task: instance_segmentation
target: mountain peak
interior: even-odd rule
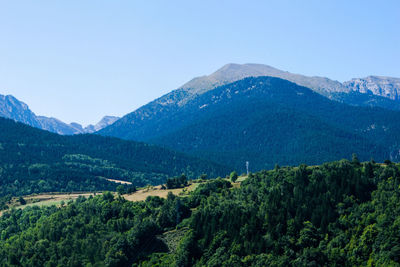
[[[193,79],[178,89],[186,91],[189,95],[199,95],[219,86],[234,82],[249,77],[269,76],[287,80],[312,89],[315,91],[324,95],[328,95],[332,92],[346,92],[350,91],[338,81],[331,80],[325,77],[320,77],[316,76],[310,77],[298,74],[291,73],[277,69],[268,65],[266,65],[253,63],[241,64],[230,63],[225,65],[213,73],[212,74],[199,77]]]
[[[92,133],[100,130],[112,124],[120,118],[115,116],[104,116],[97,124],[93,125],[89,125],[82,130],[86,133]]]

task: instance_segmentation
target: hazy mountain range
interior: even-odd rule
[[[282,71],[266,65],[256,64],[228,64],[210,75],[198,77],[193,79],[179,88],[122,117],[112,125],[100,131],[101,134],[136,140],[141,140],[141,134],[153,128],[157,131],[157,121],[160,116],[170,116],[175,110],[184,105],[189,101],[204,93],[214,89],[219,86],[225,85],[242,79],[248,77],[268,76],[275,77],[290,81],[302,86],[309,88],[322,95],[334,100],[355,106],[363,106],[380,107],[393,110],[400,110],[400,102],[391,96],[399,95],[400,86],[398,78],[379,77],[359,79],[356,81],[366,81],[363,86],[359,86],[355,85],[355,79],[349,82],[342,83],[323,77],[311,77]],[[147,121],[154,121],[154,124],[148,124]]]
[[[0,96],[0,115],[39,128],[61,134],[91,133],[95,132],[102,135],[157,144],[240,169],[245,161],[250,160],[256,169],[269,168],[276,163],[285,164],[294,164],[303,163],[314,164],[349,156],[353,152],[358,153],[362,159],[398,159],[400,148],[399,136],[400,104],[399,94],[400,86],[400,79],[391,77],[371,76],[364,78],[358,78],[342,83],[323,77],[311,77],[282,71],[266,65],[254,64],[229,64],[209,75],[195,78],[179,88],[120,118],[106,116],[100,123],[83,128],[77,123],[66,124],[54,118],[36,116],[27,105],[10,96]]]
[[[0,95],[0,117],[3,117],[15,120],[37,128],[64,135],[69,135],[85,133],[92,133],[97,131],[111,124],[120,118],[112,116],[105,116],[101,121],[94,125],[89,125],[85,127],[77,123],[73,123],[69,124],[63,122],[55,118],[35,115],[35,113],[31,111],[28,105],[17,99],[11,95]]]
[[[365,78],[358,78],[342,83],[330,79],[325,77],[312,76],[312,77],[288,72],[277,69],[267,65],[257,64],[227,64],[215,72],[210,75],[195,78],[170,94],[181,94],[188,95],[178,102],[184,101],[188,98],[201,94],[216,87],[240,80],[247,77],[251,77],[268,76],[275,77],[290,81],[302,86],[309,88],[329,98],[343,102],[351,105],[378,106],[390,109],[400,110],[399,103],[387,100],[400,100],[398,96],[400,92],[400,79],[398,78],[375,76],[369,76]],[[358,93],[364,94],[362,102],[353,100],[355,95],[359,95]],[[343,93],[353,96],[345,99]],[[370,98],[365,98],[367,94]],[[164,97],[168,98],[168,94]]]

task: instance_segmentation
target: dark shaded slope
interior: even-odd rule
[[[386,97],[370,94],[372,93],[363,93],[352,91],[348,93],[333,93],[332,98],[336,100],[350,105],[357,106],[378,107],[390,110],[400,111],[400,102]]]
[[[121,140],[116,138],[104,137],[93,135],[61,136],[6,119],[0,118],[0,195],[9,194],[22,194],[52,191],[107,190],[115,189],[115,184],[109,182],[102,178],[120,179],[130,181],[138,186],[161,183],[168,177],[185,173],[190,177],[194,177],[203,173],[207,173],[212,176],[225,174],[228,170],[221,166],[207,161],[201,160],[167,149],[147,144]]]
[[[374,157],[378,159],[389,157],[389,149],[384,145],[390,143],[395,144],[396,131],[398,127],[394,121],[399,118],[399,114],[394,112],[388,112],[378,109],[360,108],[352,107],[329,100],[315,93],[308,89],[280,79],[265,77],[259,78],[248,78],[216,89],[206,93],[186,105],[181,111],[183,122],[192,117],[192,122],[185,127],[165,136],[153,138],[153,142],[170,146],[183,151],[209,157],[220,162],[225,162],[242,169],[246,160],[251,161],[254,169],[269,168],[275,163],[284,164],[296,164],[304,162],[310,164],[346,157],[355,152],[362,158],[367,159]],[[179,118],[178,113],[170,119],[168,123],[173,124],[173,120]],[[373,140],[377,135],[382,139],[378,143]],[[369,128],[372,123],[376,123],[375,129]],[[389,128],[378,128],[385,125]]]
[[[250,107],[245,107],[237,103],[232,103],[229,111],[221,111],[212,118],[202,120],[166,136],[153,140],[153,142],[167,145],[176,149],[202,157],[206,157],[218,162],[223,162],[244,172],[245,161],[250,161],[251,170],[268,169],[273,167],[275,163],[286,165],[294,165],[299,163],[316,164],[328,160],[346,158],[356,151],[362,158],[370,158],[372,154],[377,158],[386,158],[385,150],[362,136],[345,131],[328,124],[314,117],[298,113],[294,110],[283,107],[279,105],[260,103],[252,103]]]

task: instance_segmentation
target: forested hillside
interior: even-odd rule
[[[229,170],[216,164],[152,145],[93,135],[61,136],[6,119],[0,117],[0,196],[11,194],[16,195],[56,191],[60,192],[106,190],[115,190],[116,184],[108,181],[103,178],[118,179],[132,182],[136,186],[142,186],[148,184],[160,184],[168,177],[184,173],[189,177],[193,178],[203,173],[207,173],[211,176],[225,175]]]
[[[253,170],[272,168],[275,163],[283,165],[293,165],[301,163],[315,164],[347,157],[356,152],[362,160],[376,159],[382,161],[386,159],[398,159],[400,126],[397,122],[400,118],[400,113],[377,108],[355,107],[332,101],[306,88],[284,80],[268,77],[259,77],[245,79],[210,91],[196,98],[168,116],[159,116],[159,120],[150,120],[146,126],[138,127],[142,134],[148,133],[152,125],[153,133],[147,135],[147,141],[165,145],[195,155],[233,166],[239,170],[244,170],[244,161],[249,161]]]
[[[182,198],[169,195],[166,200],[151,196],[146,201],[133,203],[108,194],[88,199],[81,198],[63,207],[30,208],[11,211],[0,218],[0,261],[1,265],[40,266],[138,266],[383,266],[400,266],[400,189],[400,176],[399,165],[388,162],[382,165],[371,162],[360,163],[355,155],[352,161],[343,160],[312,167],[305,166],[281,168],[277,165],[274,170],[252,174],[238,187],[225,180],[217,179],[201,185],[187,197]]]
[[[293,165],[304,163],[311,165],[347,157],[356,152],[362,160],[375,159],[381,161],[388,159],[395,160],[399,158],[400,138],[400,112],[370,107],[356,107],[330,100],[308,89],[282,79],[269,77],[251,77],[213,89],[183,103],[172,103],[183,96],[171,96],[169,104],[155,102],[115,123],[112,128],[107,128],[101,133],[114,135],[106,131],[114,129],[117,136],[163,145],[197,156],[209,159],[232,167],[240,171],[244,171],[246,161],[250,162],[252,171],[271,168],[277,163],[281,165]],[[140,116],[130,121],[131,116]]]

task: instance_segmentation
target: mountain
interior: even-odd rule
[[[339,82],[321,77],[308,77],[279,70],[266,65],[256,64],[228,64],[210,75],[195,78],[174,91],[163,96],[127,115],[117,121],[111,126],[99,131],[100,134],[114,136],[127,139],[138,140],[142,140],[142,133],[150,131],[154,128],[158,129],[157,120],[161,117],[168,116],[187,103],[202,94],[222,85],[237,81],[247,77],[271,76],[285,79],[310,88],[325,95],[335,92],[346,92],[349,90]]]
[[[249,77],[269,76],[284,79],[305,87],[309,88],[331,99],[351,105],[358,106],[371,106],[380,107],[393,110],[400,110],[400,79],[398,78],[375,76],[370,76],[366,78],[356,78],[346,82],[342,83],[323,77],[313,76],[311,77],[280,70],[267,65],[257,64],[228,64],[210,75],[198,77],[193,79],[178,89],[183,90],[188,96],[181,100],[183,104],[187,98],[191,99],[197,95],[201,94],[219,86],[223,85]]]
[[[365,78],[356,78],[349,81],[342,83],[352,91],[355,91],[361,93],[371,94],[388,98],[393,100],[400,101],[400,78],[387,77],[377,76],[369,76]]]
[[[11,95],[0,95],[0,116],[3,117],[8,118],[39,128],[41,127],[41,124],[34,113],[29,109],[28,105],[20,101]]]
[[[155,143],[219,162],[243,170],[245,161],[250,161],[254,170],[270,168],[276,163],[292,165],[302,163],[312,164],[347,157],[353,153],[359,154],[360,158],[368,160],[372,157],[380,161],[387,158],[398,159],[400,127],[400,113],[378,108],[351,106],[331,100],[309,89],[279,78],[267,77],[250,77],[236,82],[215,88],[195,97],[188,98],[188,94],[180,94],[182,89],[177,90],[137,110],[99,132],[101,134]],[[185,98],[185,103],[179,100]]]
[[[75,123],[73,124],[67,124],[55,118],[51,118],[43,116],[36,116],[37,120],[40,122],[40,126],[36,128],[38,128],[62,135],[70,135],[83,133],[81,125]]]
[[[214,89],[219,86],[234,82],[247,77],[271,76],[284,79],[309,88],[331,99],[354,106],[379,107],[394,110],[400,110],[400,104],[388,98],[370,93],[366,94],[358,91],[348,85],[322,77],[309,77],[302,75],[289,73],[266,65],[256,64],[228,64],[210,75],[198,77],[193,79],[179,88],[126,115],[111,126],[107,127],[98,133],[105,135],[115,136],[126,139],[137,140],[142,140],[146,133],[154,129],[157,131],[165,131],[162,129],[158,129],[157,121],[165,116],[169,116],[178,110],[187,103],[204,93]]]
[[[208,161],[202,160],[167,149],[151,145],[95,135],[85,135],[63,136],[45,131],[8,119],[0,118],[0,196],[11,194],[25,194],[55,191],[79,191],[110,190],[115,189],[115,183],[108,182],[105,178],[129,181],[138,186],[143,186],[149,184],[161,184],[167,177],[179,175],[184,173],[192,179],[203,173],[213,176],[225,175],[229,170],[222,166]]]
[[[296,83],[296,84],[310,88],[321,94],[326,95],[333,92],[347,92],[350,90],[339,82],[328,79],[329,78],[315,76],[311,77],[298,74],[294,74],[289,72],[280,70],[267,65],[257,64],[232,64],[232,63],[224,66],[212,74],[207,76],[197,77],[182,86],[180,89],[188,91],[192,94],[200,94],[219,86],[223,85],[249,77],[269,76],[284,79]]]
[[[309,88],[331,99],[351,105],[358,106],[367,106],[380,107],[393,110],[400,110],[400,101],[399,97],[400,83],[400,79],[396,78],[375,76],[370,76],[366,78],[353,79],[350,81],[342,83],[328,79],[329,78],[315,76],[311,77],[280,70],[267,65],[257,64],[228,64],[210,75],[198,77],[193,79],[176,90],[154,101],[145,107],[125,116],[121,122],[116,123],[115,128],[120,128],[117,133],[111,129],[103,130],[102,134],[116,135],[123,138],[134,139],[136,137],[128,137],[138,126],[131,125],[125,129],[121,129],[124,124],[134,121],[134,124],[140,124],[141,118],[149,118],[156,114],[155,116],[166,111],[168,112],[176,106],[180,106],[202,94],[219,86],[240,80],[247,77],[271,76],[284,79]],[[42,116],[36,116],[29,108],[26,104],[11,96],[6,96],[0,95],[0,116],[18,121],[29,125],[35,127],[56,133],[66,135],[97,132],[117,122],[119,118],[112,116],[105,116],[99,123],[85,127],[77,123],[73,123],[67,124],[55,118],[50,118]]]
[[[227,64],[215,72],[210,75],[198,77],[191,80],[180,88],[189,92],[189,94],[201,94],[216,87],[249,77],[269,76],[284,79],[295,83],[302,86],[307,87],[321,94],[334,99],[337,93],[347,93],[356,92],[364,94],[385,97],[393,100],[400,101],[400,78],[377,76],[369,76],[365,78],[355,78],[349,81],[342,83],[323,77],[313,76],[311,77],[280,70],[267,65],[257,64]]]
[[[30,110],[29,106],[11,95],[3,96],[5,95],[0,95],[0,117],[8,118],[37,128],[49,131],[55,133],[65,135],[69,135],[87,133],[92,133],[110,125],[118,119],[118,117],[110,116],[105,116],[100,122],[95,125],[90,125],[84,128],[80,124],[76,123],[67,124],[55,118],[51,118],[43,116],[38,116]]]
[[[351,91],[347,93],[341,92],[331,93],[331,99],[354,106],[374,107],[378,107],[390,110],[400,111],[400,101],[389,99],[391,98],[376,95],[371,92],[367,92],[363,93],[356,91]]]
[[[82,130],[85,133],[92,133],[100,130],[112,124],[120,118],[115,116],[104,116],[97,124],[93,125],[89,125]]]

